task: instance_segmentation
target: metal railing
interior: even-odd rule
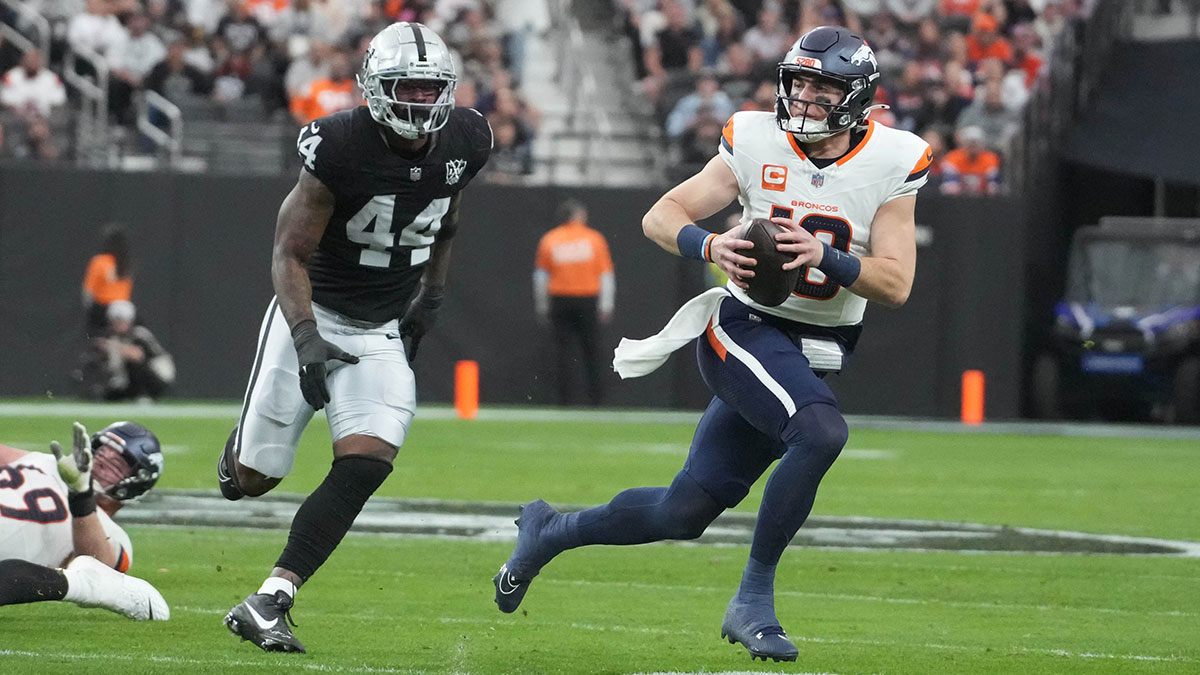
[[[110,156],[108,126],[108,92],[109,70],[107,62],[100,54],[88,49],[76,50],[70,47],[64,56],[63,79],[80,93],[81,107],[77,119],[76,131],[77,137],[76,154],[82,163],[105,164]],[[89,67],[94,78],[80,73],[78,69],[81,62]]]
[[[165,151],[171,165],[177,165],[182,156],[182,148],[183,120],[180,108],[169,100],[152,90],[143,91],[138,99],[137,129],[159,149]],[[150,115],[155,112],[163,116],[168,122],[168,127],[165,131],[154,123]]]
[[[613,126],[608,114],[600,103],[602,95],[592,61],[581,56],[586,50],[586,41],[579,21],[572,11],[570,0],[558,0],[551,3],[553,21],[560,27],[554,32],[560,36],[556,48],[558,68],[556,79],[566,92],[569,109],[567,120],[567,130],[583,141],[583,149],[578,160],[580,175],[592,182],[601,182],[606,172],[603,160],[599,159],[597,149],[607,147],[612,137]],[[554,163],[560,161],[555,156]]]
[[[37,12],[23,3],[16,0],[0,0],[0,3],[17,17],[18,25],[14,27],[5,26],[12,29],[11,33],[4,31],[5,37],[12,39],[14,33],[18,34],[22,40],[13,39],[17,47],[23,52],[35,46],[41,51],[44,59],[49,59],[52,33],[49,21]],[[37,33],[36,39],[29,38],[23,34],[29,28],[33,28]]]

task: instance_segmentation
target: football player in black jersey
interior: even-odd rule
[[[219,488],[227,499],[263,495],[291,470],[298,440],[316,410],[325,408],[333,440],[333,464],[326,478],[298,509],[284,550],[261,588],[229,611],[224,622],[231,632],[267,651],[305,652],[287,625],[295,592],[332,553],[366,502],[387,477],[415,411],[415,383],[410,365],[421,339],[435,322],[442,299],[461,191],[486,163],[492,146],[491,128],[477,110],[454,107],[456,76],[450,52],[439,35],[418,23],[396,23],[381,31],[369,44],[358,80],[367,105],[314,120],[300,131],[296,148],[304,163],[297,184],[281,205],[277,221],[271,271],[276,296],[267,310],[241,415],[218,461]]]

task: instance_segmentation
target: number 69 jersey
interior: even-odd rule
[[[313,301],[346,317],[380,324],[398,318],[415,290],[435,238],[448,239],[454,233],[443,230],[442,218],[448,211],[452,197],[462,190],[486,163],[493,143],[489,123],[473,108],[455,107],[446,125],[433,135],[423,154],[411,160],[393,151],[365,105],[314,120],[300,130],[296,148],[306,170],[320,180],[335,196],[335,208],[318,247],[307,263]]]
[[[73,530],[67,502],[68,488],[59,475],[55,458],[48,453],[30,452],[7,464],[0,465],[0,559],[15,558],[51,567],[61,565],[74,551]],[[126,572],[132,563],[132,544],[127,534],[104,512],[98,509],[96,513],[113,549],[119,571]]]
[[[859,257],[870,256],[870,226],[879,207],[892,199],[914,194],[925,184],[932,157],[929,145],[914,134],[869,121],[865,133],[845,156],[822,168],[810,161],[792,135],[778,129],[774,113],[748,111],[735,113],[724,128],[718,153],[737,177],[743,224],[754,218],[784,217],[794,219],[826,244]],[[803,267],[797,287],[784,303],[775,307],[760,306],[730,282],[728,289],[743,303],[770,314],[822,327],[852,325],[861,322],[867,300],[825,278],[820,270]]]

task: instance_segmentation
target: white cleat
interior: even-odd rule
[[[78,556],[65,569],[69,588],[67,597],[82,607],[101,607],[135,620],[169,620],[170,608],[160,593],[147,581],[121,573],[90,556]]]

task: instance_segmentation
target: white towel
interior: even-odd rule
[[[660,332],[648,338],[637,340],[622,338],[614,353],[613,367],[622,379],[644,376],[658,369],[672,353],[703,333],[720,305],[721,300],[729,296],[729,291],[719,287],[707,290],[684,304],[674,315]]]

